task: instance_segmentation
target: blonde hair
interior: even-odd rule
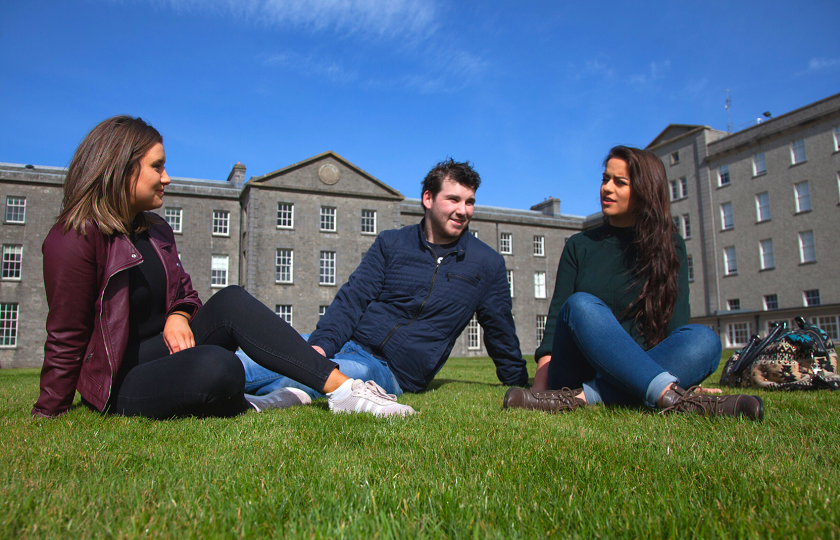
[[[72,228],[84,235],[85,224],[89,219],[105,236],[117,233],[128,234],[131,222],[135,218],[130,211],[130,194],[139,174],[140,161],[155,144],[164,142],[158,131],[142,119],[121,115],[107,119],[90,131],[76,150],[65,179],[62,210],[57,219],[57,223],[63,223],[65,233]],[[137,217],[137,231],[149,229],[157,216],[147,213],[140,213]]]

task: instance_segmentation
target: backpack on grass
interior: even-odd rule
[[[720,381],[720,385],[746,388],[751,387],[766,389],[795,390],[827,389],[840,390],[840,375],[838,375],[838,357],[831,339],[824,331],[808,323],[803,317],[796,317],[797,330],[789,330],[785,324],[775,324],[764,339],[755,334],[744,348],[734,353],[726,363]]]

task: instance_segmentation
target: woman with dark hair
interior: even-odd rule
[[[720,362],[721,346],[718,336],[705,325],[688,325],[689,311],[687,260],[684,240],[673,231],[665,170],[660,158],[648,151],[618,145],[606,156],[599,198],[605,222],[602,226],[572,236],[566,244],[560,260],[544,338],[535,355],[538,365],[532,389],[510,388],[504,398],[504,407],[561,411],[572,410],[592,403],[617,404],[640,404],[665,411],[748,417],[754,420],[763,419],[763,403],[759,397],[743,395],[707,395],[695,386],[714,372]]]
[[[45,285],[49,309],[44,361],[40,382],[41,392],[31,414],[50,418],[67,412],[78,389],[84,404],[107,413],[164,419],[181,416],[232,416],[251,409],[259,411],[309,403],[309,397],[298,389],[282,388],[262,397],[244,395],[245,371],[235,352],[239,347],[260,365],[327,393],[332,412],[370,412],[379,416],[413,414],[413,408],[399,404],[374,383],[350,379],[339,371],[337,364],[317,353],[284,321],[240,287],[232,286],[219,291],[203,306],[182,267],[171,227],[151,210],[160,208],[169,178],[165,170],[165,155],[161,134],[141,119],[118,115],[99,124],[84,138],[69,166],[65,180],[63,210],[43,243]]]

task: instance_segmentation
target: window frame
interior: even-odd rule
[[[796,212],[797,214],[812,211],[812,206],[809,181],[805,180],[800,182],[794,183],[795,204]],[[800,186],[804,187],[805,193],[803,193]],[[805,204],[805,203],[807,203],[807,208]]]
[[[751,322],[733,322],[727,324],[727,331],[726,335],[727,341],[727,348],[731,348],[740,347],[747,344],[749,340],[749,336],[751,335]],[[737,340],[738,337],[743,337],[742,341]]]
[[[547,321],[547,315],[541,315],[537,314],[535,323],[536,335],[536,340],[537,344],[541,344],[544,338]]]
[[[772,237],[767,239],[763,239],[759,241],[760,261],[760,270],[770,270],[775,268],[774,249]],[[766,248],[769,244],[769,250]],[[769,265],[768,262],[768,257],[769,259]]]
[[[755,177],[766,174],[767,173],[766,160],[766,155],[764,151],[754,153],[752,157],[753,175]],[[759,171],[759,157],[760,156],[761,168]]]
[[[183,207],[164,207],[164,219],[169,225],[172,230],[175,234],[183,234]],[[174,211],[178,213],[174,220],[176,222],[177,228],[173,225],[173,221],[170,221],[171,217],[169,213]]]
[[[770,205],[769,192],[765,191],[766,192],[757,193],[755,197],[756,209],[756,222],[760,223],[772,220],[772,214]],[[762,205],[761,197],[766,196],[766,205]],[[767,213],[766,218],[763,214],[762,209],[765,208]]]
[[[534,271],[534,299],[544,299],[547,297],[546,292],[546,271]]]
[[[512,248],[512,233],[508,232],[500,232],[499,246],[499,250],[500,254],[506,255],[510,255],[513,253]]]
[[[220,254],[218,255],[211,255],[211,265],[210,284],[211,288],[222,288],[228,286],[229,282],[229,256]],[[218,280],[219,275],[215,274],[216,272],[224,271],[222,282]],[[224,260],[224,270],[216,262]]]
[[[366,235],[377,235],[377,211],[374,209],[362,209],[361,212],[360,224],[361,230],[361,234]],[[366,224],[370,228],[371,224],[370,219],[372,219],[372,230],[365,230]],[[367,217],[365,214],[367,212],[372,214],[372,216],[368,215]]]
[[[336,286],[337,280],[337,251],[321,250],[319,256],[319,286]]]
[[[288,230],[293,230],[295,225],[295,204],[290,202],[278,201],[277,203],[276,226],[277,229]]]
[[[739,311],[741,310],[740,299],[738,298],[735,298],[731,299],[727,299],[727,310],[730,311]]]
[[[691,238],[691,229],[690,214],[687,213],[682,215],[682,226],[683,238],[686,240]]]
[[[693,260],[693,256],[691,254],[687,254],[686,258],[687,262],[687,274],[689,282],[694,282],[695,280]]]
[[[2,244],[2,270],[0,273],[0,280],[5,281],[20,281],[22,277],[22,268],[23,244]],[[17,274],[15,275],[7,275],[7,271],[10,274]]]
[[[796,165],[807,161],[807,156],[805,146],[805,142],[804,138],[802,138],[791,141],[790,145],[791,165]]]
[[[230,212],[226,210],[212,210],[212,236],[223,237],[230,237]]]
[[[738,275],[737,260],[737,254],[735,246],[728,246],[724,248],[724,276]]]
[[[331,206],[320,206],[319,232],[337,232],[337,207]],[[329,226],[331,224],[332,228],[325,227],[325,225]]]
[[[293,316],[294,310],[293,305],[285,304],[275,304],[275,314],[282,319],[291,326],[293,325],[294,315]]]
[[[545,235],[533,235],[533,245],[534,253],[533,253],[535,257],[545,257]]]
[[[17,348],[17,338],[19,334],[20,311],[19,310],[20,305],[16,302],[4,302],[0,304],[0,349],[12,349]]]
[[[294,284],[294,249],[290,248],[277,248],[275,256],[275,283],[282,284]],[[288,275],[288,279],[283,279],[284,271],[284,267],[287,271]]]
[[[802,231],[798,233],[798,237],[800,252],[800,264],[809,264],[817,262],[816,253],[814,230],[808,230],[806,231]],[[810,258],[806,258],[806,249],[810,249]],[[810,244],[806,244],[805,239],[810,235]]]
[[[807,290],[803,290],[803,301],[805,307],[817,307],[821,305],[820,290],[818,289],[811,289]]]
[[[26,214],[27,198],[23,196],[6,195],[6,200],[5,223],[22,225],[26,223]],[[20,219],[10,219],[10,216],[15,218],[17,213],[20,213]],[[13,204],[13,203],[22,202],[22,204]]]
[[[763,295],[763,302],[764,310],[767,311],[778,310],[779,308],[778,299],[778,295],[775,293],[770,293],[772,294]]]
[[[734,218],[732,204],[731,202],[725,202],[720,204],[720,209],[721,229],[722,231],[734,229]]]
[[[508,269],[506,271],[508,284],[509,286],[510,294],[511,298],[514,298],[514,270]]]
[[[476,313],[473,314],[468,323],[466,331],[467,331],[467,350],[481,350],[481,328],[478,322]]]
[[[723,164],[718,167],[718,187],[722,187],[727,186],[731,184],[731,178],[729,168],[729,164]],[[725,173],[721,172],[724,167],[726,169]],[[724,173],[726,180],[724,183]]]

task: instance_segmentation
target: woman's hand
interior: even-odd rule
[[[185,312],[179,311],[175,311],[167,318],[163,332],[164,340],[171,355],[172,354],[195,346],[194,336],[189,324],[189,315]]]

